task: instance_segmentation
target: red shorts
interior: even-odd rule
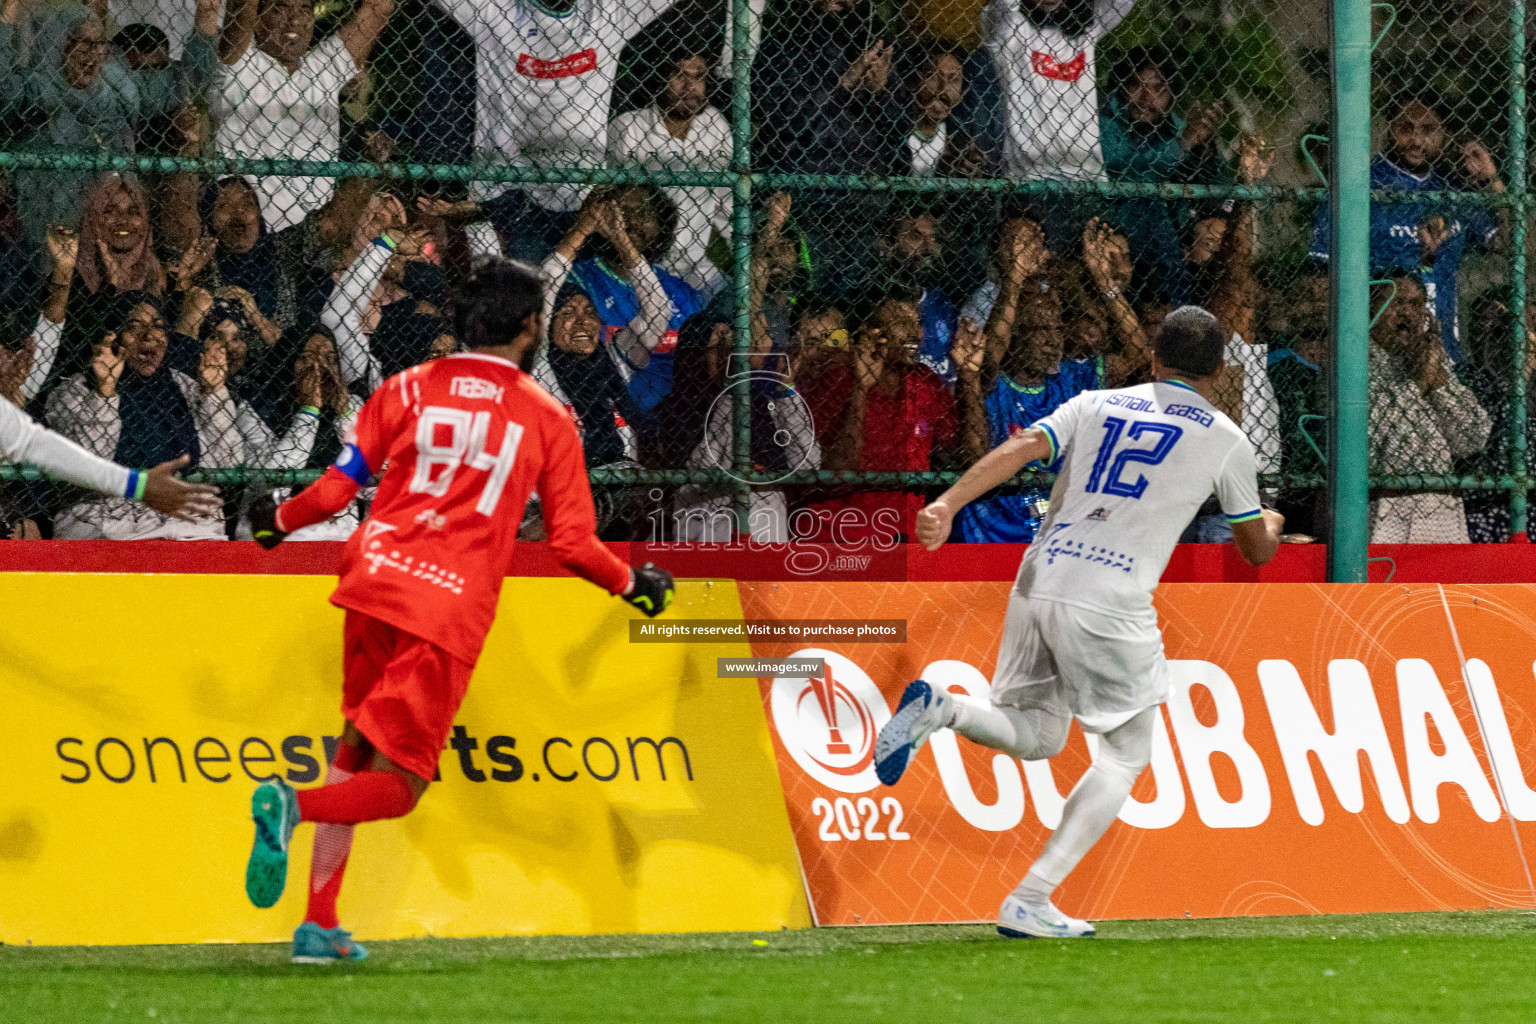
[[[429,782],[437,773],[438,761],[467,690],[473,668],[436,645],[365,614],[348,610],[345,617],[343,715],[380,751],[394,763]]]

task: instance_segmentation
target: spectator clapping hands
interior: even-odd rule
[[[596,233],[611,242],[621,264],[616,268],[622,272],[631,270],[645,261],[633,240],[623,211],[616,200],[606,199],[596,204]]]
[[[1463,173],[1469,182],[1479,187],[1488,187],[1496,191],[1503,191],[1505,186],[1499,177],[1496,163],[1486,147],[1478,139],[1471,139],[1464,142],[1461,147],[1461,164]]]
[[[961,319],[956,328],[950,348],[950,356],[961,379],[978,378],[984,365],[986,348],[984,330],[966,319]]]
[[[206,341],[199,361],[198,382],[201,393],[208,395],[217,394],[225,389],[229,373],[229,354],[226,344],[220,339],[212,337]]]
[[[1260,136],[1250,133],[1244,133],[1236,145],[1236,173],[1238,184],[1246,186],[1252,186],[1265,179],[1273,168],[1276,156],[1274,148]]]
[[[1132,274],[1132,263],[1127,240],[1098,218],[1092,218],[1085,227],[1083,237],[1084,262],[1096,286],[1106,295],[1119,296],[1130,282]]]
[[[1050,254],[1046,246],[1044,232],[1038,224],[1027,219],[1011,222],[1006,251],[1008,259],[1007,270],[1011,284],[1018,285],[1043,271]]]
[[[879,381],[885,367],[886,349],[889,343],[883,331],[877,327],[868,327],[859,334],[853,349],[853,362],[852,366],[855,391],[867,391],[873,388]]]
[[[45,239],[54,277],[68,279],[73,273],[77,263],[79,248],[79,237],[77,232],[62,225],[54,225],[49,231]]]
[[[1193,151],[1211,142],[1225,120],[1226,114],[1225,104],[1221,99],[1207,104],[1197,104],[1191,110],[1183,130],[1180,141],[1185,151]]]
[[[104,399],[111,399],[116,395],[118,383],[124,370],[125,361],[116,332],[109,332],[93,350],[91,368],[96,392]]]
[[[849,92],[881,93],[888,87],[894,54],[894,44],[878,40],[871,48],[854,59],[839,80],[840,87]]]
[[[268,346],[275,344],[282,334],[281,328],[264,316],[252,294],[247,289],[236,286],[227,286],[218,290],[214,298],[233,301],[239,304],[247,320]]]
[[[167,267],[168,272],[172,275],[175,281],[175,290],[184,292],[191,288],[194,281],[214,258],[218,243],[217,238],[209,234],[204,234],[188,249],[182,254],[181,258]]]

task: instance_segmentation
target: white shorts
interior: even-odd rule
[[[1147,708],[1166,702],[1172,685],[1155,616],[1144,622],[1113,616],[1055,601],[1033,599],[1011,592],[991,692],[992,702],[1024,709],[1041,709],[1076,718],[1086,732],[1102,733],[1114,729]]]

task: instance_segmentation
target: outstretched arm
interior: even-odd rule
[[[129,469],[93,454],[66,438],[41,426],[8,401],[0,400],[0,453],[14,463],[32,463],[56,478],[108,495],[142,501],[158,511],[183,519],[201,518],[212,515],[221,509],[216,487],[184,482],[173,476],[189,462],[186,456],[148,470]]]
[[[1033,461],[1052,462],[1057,454],[1057,447],[1047,428],[1037,426],[1009,438],[984,456],[934,502],[917,515],[916,534],[918,541],[931,551],[941,546],[949,535],[954,515],[968,503],[1011,479],[1027,465]]]
[[[537,487],[541,500],[546,536],[557,559],[569,570],[612,594],[623,594],[631,585],[630,569],[598,540],[596,517],[578,435],[573,422],[562,416],[562,422],[555,425]]]

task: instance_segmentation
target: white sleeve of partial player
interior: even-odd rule
[[[1224,462],[1215,484],[1215,492],[1223,512],[1230,522],[1236,523],[1258,518],[1261,513],[1254,449],[1245,436],[1240,436]]]
[[[49,376],[59,351],[64,324],[53,324],[45,315],[41,315],[34,329],[35,354],[32,367],[22,385],[21,393],[23,401],[28,402],[38,394]]]
[[[363,383],[370,394],[382,383],[381,367],[372,352],[362,326],[363,313],[388,265],[393,252],[385,245],[369,244],[345,271],[327,299],[321,311],[321,321],[335,336],[338,358],[344,377],[348,383]]]
[[[1083,407],[1089,393],[1080,393],[1059,406],[1049,414],[1034,422],[1031,427],[1043,430],[1049,438],[1052,448],[1050,457],[1042,461],[1046,465],[1051,464],[1071,448]]]
[[[93,454],[62,436],[41,426],[8,401],[0,399],[0,454],[15,463],[31,463],[56,478],[112,496],[126,496],[128,484],[133,471]]]

